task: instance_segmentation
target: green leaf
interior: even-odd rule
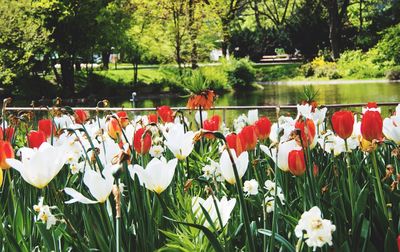
[[[385,239],[384,246],[384,251],[387,252],[397,252],[398,250],[396,242],[396,237],[393,231],[389,228],[388,228]]]
[[[173,222],[185,225],[196,228],[202,231],[208,239],[215,250],[215,251],[219,252],[223,252],[223,249],[216,236],[207,228],[201,225],[196,224],[192,223],[188,223],[174,220],[165,216],[163,217]]]
[[[287,240],[284,237],[277,233],[275,233],[275,240],[281,243],[281,245],[287,249],[289,251],[295,252],[295,247]],[[270,237],[271,235],[272,237],[272,232],[271,230],[263,229],[259,229],[258,232],[262,234]]]

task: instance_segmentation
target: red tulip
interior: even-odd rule
[[[148,118],[149,123],[155,123],[155,125],[158,121],[158,117],[157,114],[150,114],[149,113]]]
[[[268,138],[270,134],[272,125],[270,120],[266,117],[262,117],[257,121],[255,123],[255,127],[257,137],[261,140],[264,140]]]
[[[54,125],[52,120],[50,119],[42,119],[38,121],[38,130],[41,131],[45,134],[46,138],[50,137],[50,136],[56,132],[56,129]]]
[[[304,154],[303,150],[293,150],[289,152],[288,157],[288,163],[289,169],[292,174],[296,176],[300,176],[305,173],[306,167],[304,156]]]
[[[84,124],[87,120],[89,116],[87,112],[83,110],[79,109],[77,110],[75,110],[74,114],[75,122],[78,124]]]
[[[123,128],[125,128],[129,123],[129,119],[126,112],[124,111],[120,111],[115,114],[118,116],[119,120],[120,123]]]
[[[6,161],[7,158],[14,158],[14,151],[10,142],[6,141],[0,140],[0,168],[2,169],[6,169],[10,168]]]
[[[0,126],[0,140],[6,140],[10,142],[11,142],[12,139],[14,134],[14,128],[12,127],[8,127],[6,128],[4,133],[3,134],[3,130]]]
[[[37,131],[31,130],[28,134],[27,139],[28,137],[28,146],[31,148],[39,148],[42,143],[45,142],[46,142],[46,136],[44,132],[42,131]]]
[[[383,122],[380,113],[377,111],[372,111],[370,110],[365,112],[362,118],[361,125],[361,133],[364,139],[365,139],[371,142],[375,139],[381,139],[382,137]]]
[[[400,235],[398,235],[397,238],[397,243],[398,251],[400,252]]]
[[[378,108],[377,103],[375,102],[368,102],[367,104],[367,108]]]
[[[173,122],[173,112],[169,106],[163,105],[165,106],[158,107],[157,109],[157,113],[160,118],[161,118],[164,123],[171,122]]]
[[[118,140],[120,137],[122,133],[122,130],[120,126],[119,121],[115,118],[111,118],[108,123],[107,127],[108,129],[108,133],[111,138],[115,140]]]
[[[310,119],[305,119],[301,118],[297,120],[295,124],[295,128],[299,129],[301,131],[301,135],[302,143],[304,146],[308,146],[313,142],[316,132],[316,130],[314,122]]]
[[[337,135],[343,139],[347,139],[348,138],[352,135],[354,122],[354,116],[352,112],[350,111],[338,111],[333,114],[332,119],[332,126],[334,131]]]
[[[220,126],[221,120],[220,116],[219,115],[215,115],[208,119],[203,122],[203,127],[205,130],[214,131],[218,131]],[[204,136],[210,139],[212,139],[215,137],[211,134],[207,134]]]
[[[242,150],[246,151],[255,149],[257,142],[257,137],[256,133],[255,126],[251,125],[249,126],[245,126],[241,131],[238,136],[239,136],[241,142]]]
[[[242,150],[240,139],[235,133],[231,133],[225,137],[226,139],[227,144],[230,149],[234,149],[238,157],[243,151]]]
[[[137,153],[141,154],[145,154],[149,152],[151,145],[151,137],[149,133],[150,132],[147,132],[145,133],[145,128],[141,128],[137,130],[134,135],[134,148]],[[143,134],[146,134],[144,137],[143,138]]]

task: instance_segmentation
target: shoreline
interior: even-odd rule
[[[357,80],[344,80],[338,79],[340,80],[301,80],[295,81],[297,80],[279,81],[272,81],[256,82],[257,84],[262,85],[305,85],[309,84],[322,85],[330,85],[351,84],[359,84],[380,83],[400,83],[400,80],[375,79]]]

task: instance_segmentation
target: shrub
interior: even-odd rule
[[[219,67],[214,66],[210,67],[205,67],[201,68],[201,72],[204,76],[210,83],[210,88],[214,90],[227,90],[231,88],[228,82],[228,79],[222,67]]]
[[[377,50],[372,49],[366,53],[365,53],[360,50],[346,51],[342,53],[340,58],[337,63],[338,68],[339,72],[342,76],[349,77],[357,78],[357,79],[382,77],[384,75],[384,71],[382,69],[379,65],[375,63],[377,59]]]
[[[387,71],[386,75],[387,79],[392,80],[400,80],[400,66],[398,66],[393,68],[388,71]]]
[[[381,60],[384,61],[394,62],[394,64],[399,65],[400,65],[400,23],[387,29],[383,32],[383,36],[382,38],[378,43],[376,47],[379,51],[381,56]]]
[[[301,66],[300,67],[300,71],[304,77],[309,77],[313,76],[315,72],[314,71],[313,67],[311,63],[307,63]]]
[[[311,63],[312,68],[314,71],[314,75],[317,77],[326,77],[330,79],[336,79],[341,78],[341,76],[338,71],[337,69],[337,65],[335,62],[331,62],[325,61],[323,57],[321,55],[320,57],[316,57]]]
[[[234,59],[228,60],[230,61],[225,61],[223,64],[224,69],[227,75],[228,83],[233,86],[239,87],[243,87],[247,86],[251,84],[255,81],[255,76],[256,72],[252,65],[252,62],[247,58],[243,58],[238,60]]]

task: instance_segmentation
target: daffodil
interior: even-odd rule
[[[224,150],[221,156],[220,161],[220,167],[222,176],[224,177],[227,182],[231,184],[235,184],[236,182],[233,169],[233,166],[228,153],[227,150]],[[236,156],[236,152],[232,149],[230,149],[231,152],[233,157],[234,163],[236,164],[237,172],[238,170],[239,179],[242,178],[245,173],[247,169],[249,160],[248,153],[246,152],[242,152],[239,156],[239,157]]]
[[[130,173],[131,178],[134,179],[136,173],[137,177],[138,176],[140,183],[146,187],[147,189],[155,192],[158,194],[162,193],[171,183],[174,175],[176,166],[178,161],[176,158],[168,161],[163,157],[161,159],[153,158],[147,165],[145,169],[139,165],[129,166],[128,169]]]
[[[7,159],[8,164],[19,172],[24,180],[31,185],[40,189],[45,187],[59,172],[67,161],[66,150],[65,145],[56,147],[45,142],[37,149],[33,149],[24,147],[19,150],[19,152],[21,155],[21,161],[16,159]]]
[[[184,126],[181,124],[174,124],[169,128],[168,132],[164,132],[165,140],[166,138],[165,144],[178,160],[184,160],[192,151],[194,146],[193,143],[193,138],[195,134],[193,131],[184,132]]]
[[[78,202],[85,204],[90,204],[101,203],[105,202],[108,198],[112,190],[114,182],[114,178],[111,171],[113,168],[109,166],[101,174],[91,169],[86,168],[83,179],[84,184],[86,185],[89,190],[91,194],[96,200],[92,200],[86,197],[79,192],[72,188],[68,188],[68,187],[64,189],[65,193],[73,197],[69,201],[64,202],[69,204],[73,203]]]

